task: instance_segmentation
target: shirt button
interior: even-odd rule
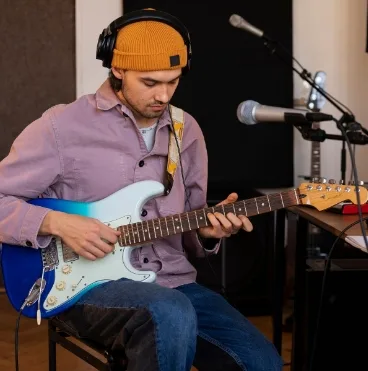
[[[141,213],[141,216],[144,217],[147,215],[147,210],[143,209]]]
[[[142,160],[139,162],[139,166],[142,167],[144,166],[144,161]]]
[[[149,262],[148,258],[144,258],[143,262],[144,260],[144,263],[148,263]]]
[[[27,240],[26,243],[27,246],[32,247],[33,245],[31,241]]]

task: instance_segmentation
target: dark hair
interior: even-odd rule
[[[122,87],[122,80],[117,78],[116,78],[111,69],[110,68],[109,75],[109,81],[111,86],[113,90],[117,92],[121,91]]]

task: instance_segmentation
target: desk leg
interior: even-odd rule
[[[274,211],[274,241],[273,262],[274,260],[273,269],[273,280],[272,284],[273,288],[272,290],[273,294],[273,314],[272,318],[273,322],[273,343],[281,356],[282,350],[282,319],[284,296],[283,287],[284,289],[284,272],[285,266],[284,262],[285,236],[285,220],[286,214],[284,209]]]
[[[308,232],[309,222],[300,216],[298,216],[297,229],[295,259],[295,271],[294,306],[294,324],[292,340],[293,345],[292,348],[291,371],[306,371],[307,363],[305,348],[306,344],[305,335],[305,303],[306,295],[305,291],[306,279],[306,258],[308,243]]]

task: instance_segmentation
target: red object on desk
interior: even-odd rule
[[[344,214],[352,215],[357,214],[359,213],[358,209],[358,205],[352,204],[343,204],[341,208],[341,213]],[[368,204],[363,204],[362,206],[361,204],[362,213],[368,213]]]

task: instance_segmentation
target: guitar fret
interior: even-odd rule
[[[194,211],[195,216],[197,225],[197,228],[199,228],[198,217],[197,218],[197,213],[198,212]]]
[[[267,199],[269,206],[270,212],[272,210],[269,199],[269,198],[267,194]]]
[[[234,213],[235,216],[236,214],[234,203],[232,205]]]
[[[176,230],[180,228],[178,225],[176,226],[175,227],[174,216],[172,216],[171,219],[173,223],[173,232],[175,233]]]
[[[122,239],[122,232],[119,237],[118,235],[118,242],[120,246],[124,245],[124,243]],[[120,230],[121,232],[121,227]],[[118,229],[119,231],[119,228]]]
[[[129,225],[126,225],[126,229],[129,242],[130,246],[132,243],[131,242],[131,238],[129,229]]]
[[[131,234],[133,241],[134,245],[135,243],[135,236],[133,226],[131,223],[129,226],[128,224],[129,235],[130,234]],[[129,227],[130,226],[130,229]]]
[[[285,207],[284,204],[283,198],[281,192],[280,195],[283,208]]]
[[[246,217],[247,216],[248,216],[247,208],[246,207],[245,200],[243,200],[244,208]]]
[[[204,219],[206,226],[208,226],[207,219],[204,208],[203,211],[202,209]],[[202,217],[199,218],[202,219]]]
[[[142,222],[138,223],[137,222],[137,227],[138,235],[140,236],[142,236],[143,241],[146,241],[146,235],[145,237],[144,227]],[[140,234],[141,232],[141,235]]]
[[[170,235],[169,231],[166,217],[164,218],[165,222],[168,236]]]
[[[182,232],[183,232],[182,219],[181,221],[180,213],[179,215],[179,219]]]
[[[149,240],[151,240],[151,237],[149,229],[148,221],[146,221],[148,234]]]
[[[121,237],[124,237],[124,244],[125,246],[129,245],[127,243],[126,237],[126,233],[124,229],[125,226],[123,225],[121,228]]]
[[[151,220],[153,231],[155,236],[155,240],[157,237],[156,231],[154,223],[154,219]]]
[[[255,197],[255,201],[257,209],[257,213],[259,214],[258,203],[257,205],[257,200]]]
[[[160,219],[156,220],[158,221],[159,230],[160,230],[161,237],[163,237],[162,228],[161,227],[161,223]],[[156,228],[157,230],[157,227]]]
[[[137,231],[134,233],[136,234],[138,238],[138,242],[141,242],[141,237],[139,233],[138,224],[139,223],[135,223],[135,224]]]
[[[189,230],[193,230],[192,229],[190,222],[189,215],[187,211],[186,214],[188,222]]]

